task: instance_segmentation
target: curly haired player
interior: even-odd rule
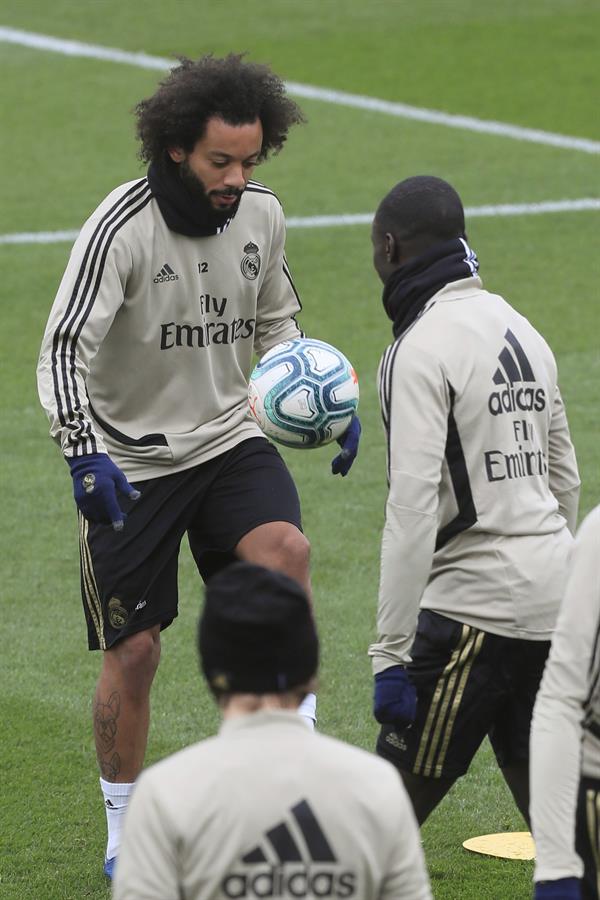
[[[81,583],[90,647],[104,652],[94,703],[94,730],[109,828],[105,870],[110,877],[119,845],[120,819],[135,779],[142,767],[148,734],[150,689],[160,656],[160,633],[177,615],[178,548],[185,533],[203,578],[235,559],[266,565],[293,577],[309,590],[309,544],[302,532],[299,497],[284,462],[247,413],[247,383],[253,359],[281,341],[301,334],[295,318],[301,307],[284,254],[285,224],[280,202],[268,188],[250,179],[257,164],[281,149],[292,126],[303,121],[301,110],[286,94],[282,81],[268,68],[233,55],[180,61],[151,97],[136,106],[141,160],[150,164],[146,176],[116,188],[87,220],[74,247],[47,324],[38,369],[39,394],[72,475],[80,515]],[[357,452],[359,425],[354,419],[332,467],[345,476]],[[315,697],[309,694],[301,711],[314,721]]]

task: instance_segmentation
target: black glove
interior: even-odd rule
[[[413,723],[416,716],[417,699],[415,687],[410,682],[406,668],[400,664],[389,668],[375,675],[374,696],[374,717],[381,724],[389,724],[401,727],[405,727]]]
[[[126,516],[120,508],[117,499],[117,491],[132,500],[137,500],[141,494],[127,480],[124,474],[113,462],[107,454],[97,453],[67,459],[73,479],[75,502],[85,518],[94,523],[111,524],[115,532],[123,529]]]
[[[333,460],[331,466],[331,470],[333,474],[341,474],[343,477],[347,475],[357,455],[361,431],[361,426],[358,416],[355,414],[352,418],[348,427],[344,433],[337,439],[337,443],[342,447],[342,451]]]

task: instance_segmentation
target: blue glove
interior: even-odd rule
[[[556,880],[541,882],[536,882],[534,896],[535,900],[581,900],[582,895],[581,892],[580,879],[573,877],[567,877]]]
[[[331,466],[331,470],[333,474],[341,474],[343,477],[347,475],[357,455],[361,431],[361,426],[358,416],[355,414],[352,418],[348,427],[344,433],[337,439],[337,443],[342,447],[342,451],[333,460]]]
[[[115,532],[123,529],[126,516],[120,508],[117,499],[117,491],[132,500],[137,500],[141,494],[127,480],[124,474],[113,462],[106,453],[96,453],[67,459],[73,479],[75,502],[85,518],[94,523],[111,524]]]
[[[381,724],[388,724],[405,727],[413,723],[416,716],[417,698],[415,688],[409,680],[407,669],[401,665],[395,665],[375,675],[374,698],[374,717]]]

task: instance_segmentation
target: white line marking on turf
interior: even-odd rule
[[[127,64],[148,69],[167,70],[177,62],[165,58],[153,56],[143,53],[124,51],[118,49],[89,44],[73,40],[62,39],[3,26],[0,26],[0,41],[75,57],[84,57],[113,62]]]
[[[569,136],[496,121],[479,119],[474,117],[447,113],[430,109],[416,107],[401,103],[389,101],[291,82],[285,82],[289,92],[293,95],[386,114],[402,118],[469,131],[500,136],[522,141],[581,151],[591,154],[600,154],[600,141]]]
[[[520,215],[540,214],[564,212],[572,212],[594,210],[600,210],[600,198],[582,198],[573,200],[546,201],[529,204],[510,204],[486,205],[475,207],[465,207],[465,217],[486,217]]]
[[[587,199],[553,201],[528,204],[513,204],[487,205],[475,207],[465,207],[465,215],[467,219],[482,217],[513,216],[592,210],[600,210],[600,199],[586,198]],[[374,213],[317,216],[298,218],[291,217],[286,219],[288,227],[306,228],[371,224]]]
[[[68,231],[45,232],[30,232],[16,233],[0,235],[0,245],[19,244],[47,244],[67,242],[71,242],[75,240],[79,232],[77,231]]]
[[[600,211],[600,199],[586,198],[587,199],[554,201],[529,204],[513,204],[487,205],[475,207],[464,207],[467,220],[480,217],[517,216],[566,212],[589,211]],[[373,213],[329,215],[303,217],[290,217],[286,219],[288,228],[300,228],[309,229],[313,228],[360,225],[370,225],[373,219]],[[33,244],[48,244],[74,241],[79,233],[75,230],[50,232],[26,232],[0,235],[0,245]]]
[[[575,137],[489,120],[482,120],[474,117],[453,114],[370,97],[293,82],[287,82],[286,86],[290,94],[319,101],[382,113],[396,117],[470,131],[500,136],[522,141],[581,151],[592,154],[600,154],[600,141]],[[0,41],[76,57],[84,57],[131,65],[147,69],[166,70],[175,65],[176,61],[139,52],[132,52],[39,34],[0,25]]]

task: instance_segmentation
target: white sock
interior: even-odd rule
[[[301,703],[298,708],[298,714],[303,717],[313,730],[316,723],[316,693],[308,693]]]
[[[120,844],[123,819],[134,783],[112,783],[100,778],[100,783],[103,794],[107,820],[108,834],[108,839],[106,853],[106,858],[110,859],[118,855]]]

